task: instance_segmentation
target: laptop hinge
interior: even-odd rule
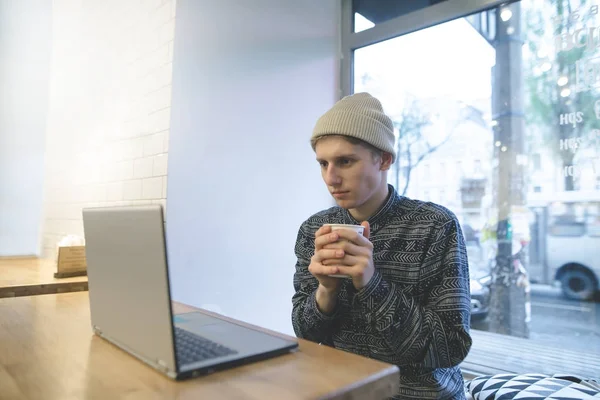
[[[167,365],[163,360],[157,359],[157,365],[160,370],[166,373],[169,372],[169,369]]]

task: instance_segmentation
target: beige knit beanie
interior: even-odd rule
[[[364,141],[383,151],[390,153],[394,161],[396,157],[395,148],[395,137],[393,131],[393,124],[391,120],[384,112],[379,100],[367,93],[357,93],[341,99],[329,110],[318,119],[313,131],[311,142],[319,137],[333,134],[353,137]]]

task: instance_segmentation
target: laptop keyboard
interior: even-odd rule
[[[175,344],[178,364],[181,366],[197,362],[211,359],[228,355],[236,354],[236,351],[221,345],[198,335],[177,327],[175,327]]]

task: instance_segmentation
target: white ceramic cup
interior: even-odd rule
[[[331,226],[332,230],[333,231],[337,230],[346,229],[352,230],[362,235],[364,234],[364,226],[360,225],[344,224],[324,224],[327,226]],[[331,277],[344,278],[349,278],[349,276],[348,275],[338,274],[334,274],[330,275],[327,275]],[[337,242],[343,241],[347,240],[346,239],[340,238]]]

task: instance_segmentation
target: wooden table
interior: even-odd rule
[[[59,294],[0,299],[0,399],[42,399],[46,400],[93,399],[145,399],[238,399],[286,399],[382,399],[391,396],[398,388],[398,367],[303,340],[297,352],[190,380],[179,382],[172,381],[116,347],[93,335],[90,324],[88,292]],[[190,307],[180,305],[174,308],[176,314],[196,310]]]
[[[12,259],[0,259],[0,297],[12,297],[36,295],[43,294],[82,291],[88,290],[88,281],[87,276],[83,276],[57,279],[53,275],[56,270],[56,263],[50,260],[30,258],[24,259]]]

